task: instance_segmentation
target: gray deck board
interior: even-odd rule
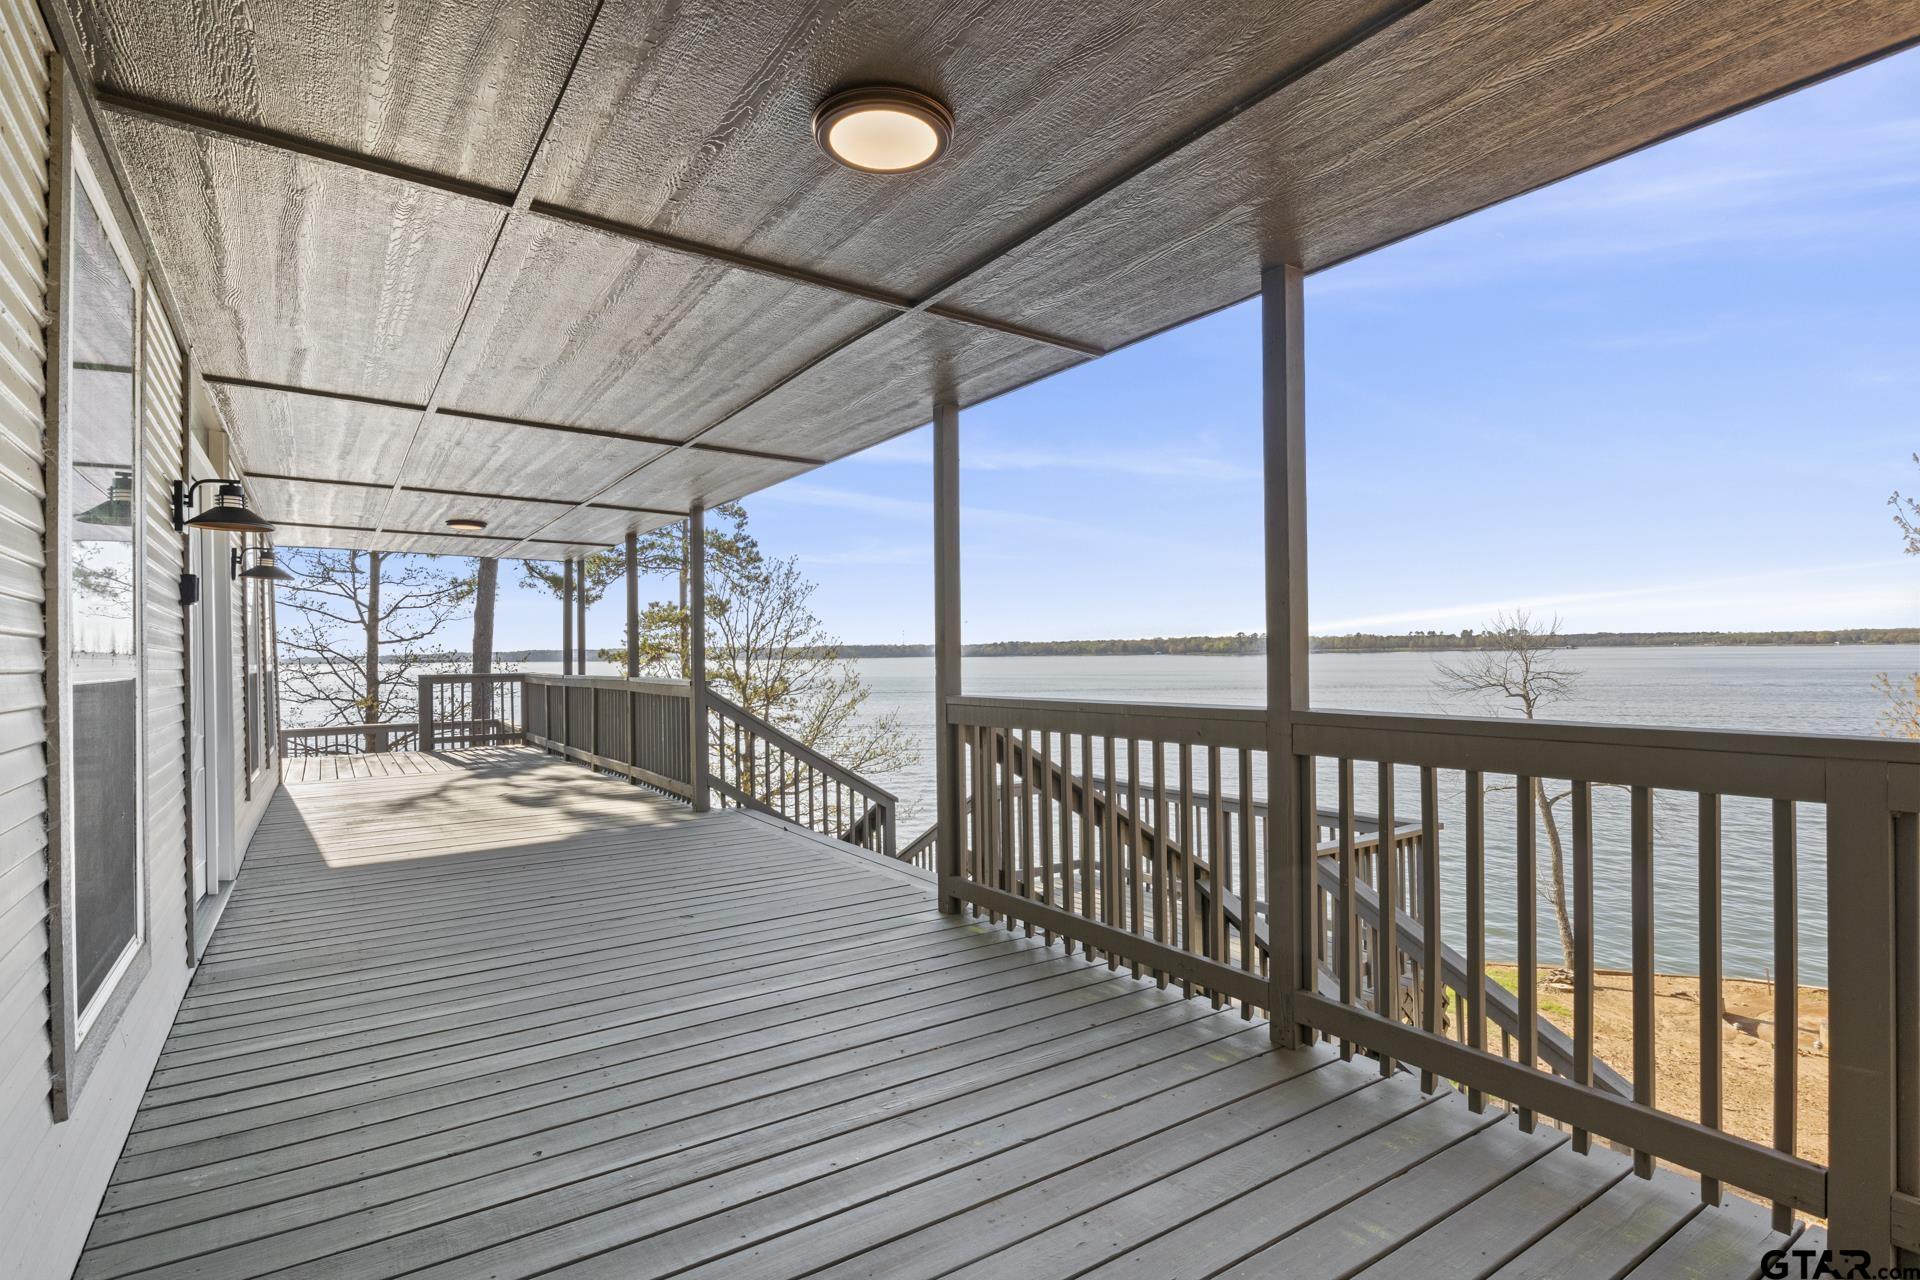
[[[746,814],[703,814],[534,751],[492,750],[292,762],[166,1045],[76,1274],[83,1277],[518,1276],[1148,1277],[1291,1274],[1750,1276],[1775,1237],[1753,1205],[1703,1211],[1685,1178],[1633,1179],[1612,1152],[1576,1158],[1555,1133],[1521,1135],[1510,1120],[1318,1048],[1280,1054],[1258,1024],[970,918],[939,917],[925,876]]]

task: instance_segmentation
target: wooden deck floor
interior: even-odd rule
[[[77,1272],[82,1276],[945,1276],[992,1277],[1413,1276],[1753,1276],[1774,1237],[1757,1208],[1704,1211],[1681,1178],[1634,1179],[1620,1155],[1575,1156],[1558,1132],[1535,1133],[1325,1051],[1271,1052],[1265,1027],[974,922],[939,917],[925,879],[749,815],[703,815],[533,752],[435,757],[436,771],[291,784],[273,804],[161,1059]]]

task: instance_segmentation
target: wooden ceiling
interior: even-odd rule
[[[969,405],[1253,294],[1262,262],[1292,260],[1314,271],[1590,166],[1920,38],[1920,7],[1909,0],[1316,0],[1266,8],[1217,0],[875,0],[667,5],[648,0],[250,0],[72,0],[71,34],[178,301],[194,357],[234,435],[258,505],[296,543],[546,558],[602,547],[705,503],[731,500],[924,423],[937,397]],[[884,177],[838,168],[810,143],[808,117],[829,91],[870,80],[906,83],[943,97],[958,119],[950,152],[923,174]],[[448,536],[445,520],[486,518],[484,537]]]

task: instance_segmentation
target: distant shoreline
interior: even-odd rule
[[[1878,646],[1920,644],[1920,628],[1853,628],[1803,631],[1715,632],[1702,631],[1569,633],[1561,638],[1565,648],[1784,647]],[[1265,653],[1264,634],[1242,633],[1231,635],[1059,641],[1007,641],[965,645],[963,653],[971,657],[1193,656],[1247,656]],[[1389,653],[1462,651],[1483,647],[1476,632],[1455,633],[1361,634],[1311,637],[1310,650],[1315,653]],[[933,655],[931,644],[844,644],[835,651],[843,658],[921,658]],[[561,662],[561,649],[498,651],[495,659],[506,662]],[[465,652],[439,655],[442,661],[468,661]]]

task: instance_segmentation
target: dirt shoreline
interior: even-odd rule
[[[1772,983],[1730,979],[1723,982],[1722,1061],[1722,1129],[1764,1145],[1773,1145],[1774,988]],[[1655,981],[1655,1098],[1661,1110],[1695,1121],[1699,1118],[1701,980],[1693,975],[1658,975]],[[1800,1157],[1825,1165],[1828,1152],[1828,990],[1820,987],[1800,986],[1797,1013],[1798,1110],[1794,1150]],[[1594,1009],[1595,1054],[1625,1077],[1633,1078],[1631,974],[1610,969],[1596,974]],[[1540,1012],[1570,1035],[1572,1031],[1571,989],[1543,978],[1539,986]],[[1510,965],[1489,965],[1489,973],[1510,990],[1517,990],[1517,969]]]

